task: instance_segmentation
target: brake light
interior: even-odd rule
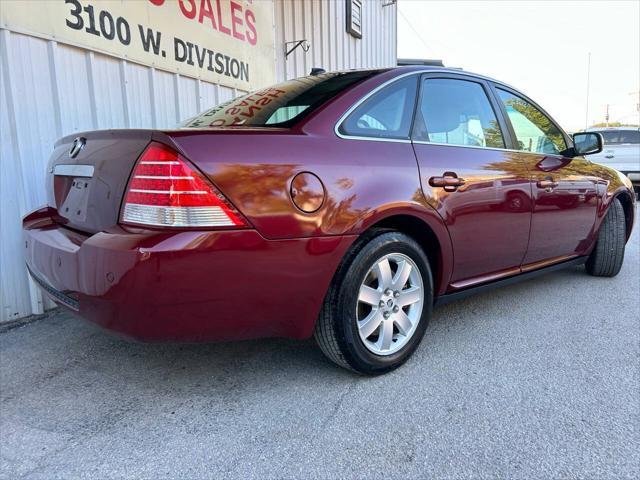
[[[170,227],[245,227],[247,223],[242,216],[209,181],[174,150],[164,145],[154,142],[148,146],[136,164],[125,194],[122,217],[123,223]]]

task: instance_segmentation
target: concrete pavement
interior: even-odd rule
[[[640,472],[640,229],[636,226],[621,274],[612,280],[589,277],[580,266],[437,308],[421,347],[403,368],[380,378],[363,378],[332,366],[311,341],[266,340],[212,345],[150,345],[127,343],[63,312],[0,335],[0,478],[319,478],[342,477],[375,478],[639,478]]]

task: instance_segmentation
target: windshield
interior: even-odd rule
[[[226,102],[197,115],[181,124],[180,128],[193,128],[231,126],[276,127],[287,127],[293,125],[305,116],[347,88],[380,72],[368,70],[337,73],[327,73],[293,79],[245,95]]]

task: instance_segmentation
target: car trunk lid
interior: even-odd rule
[[[636,172],[640,171],[640,144],[621,144],[619,145],[615,145],[605,146],[603,151],[599,154],[590,157],[590,159],[598,163],[608,166],[625,173],[632,172]]]
[[[118,223],[121,202],[132,170],[137,159],[151,140],[152,130],[106,130],[81,133],[61,138],[56,144],[50,159],[48,170],[48,202],[57,209],[61,221],[66,225],[77,230],[93,233],[107,229]]]

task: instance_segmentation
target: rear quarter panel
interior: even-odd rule
[[[367,223],[367,219],[382,210],[395,207],[419,205],[422,200],[417,167],[410,144],[385,142],[366,142],[332,139],[300,133],[264,135],[256,134],[207,135],[200,132],[193,134],[180,132],[172,135],[176,143],[241,211],[261,234],[270,239],[344,234],[358,232]],[[300,172],[311,172],[319,178],[324,185],[325,197],[321,207],[314,213],[305,213],[293,203],[290,193],[291,181]]]
[[[441,246],[437,286],[447,282],[450,274],[451,245],[448,233],[437,213],[426,202],[421,189],[417,163],[410,143],[365,141],[338,138],[334,133],[294,131],[227,133],[182,130],[167,133],[176,146],[201,169],[264,237],[270,240],[341,235],[358,235],[385,218],[396,215],[410,215],[421,219],[435,234]],[[321,207],[313,213],[306,213],[297,208],[290,196],[291,181],[300,172],[312,172],[323,182],[325,197]]]
[[[338,138],[334,130],[337,121],[357,101],[379,85],[396,76],[397,72],[390,71],[364,81],[323,106],[292,129],[256,129],[200,130],[184,129],[158,134],[156,140],[171,142],[202,170],[265,238],[272,239],[360,234],[380,221],[396,215],[409,215],[419,219],[434,233],[440,246],[438,275],[435,281],[437,294],[443,294],[450,277],[453,254],[449,234],[440,216],[425,200],[421,187],[418,167],[411,143]],[[296,207],[289,193],[292,179],[300,172],[312,172],[322,181],[326,195],[320,209],[312,213],[305,213]]]

